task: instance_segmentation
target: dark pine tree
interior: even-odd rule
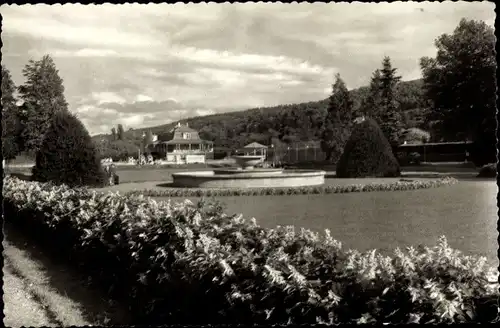
[[[381,73],[379,69],[378,69],[373,72],[368,90],[368,94],[361,102],[360,111],[362,115],[374,118],[376,119],[379,115],[379,111],[381,110],[382,104],[382,99],[381,92],[382,88],[381,83]]]
[[[338,73],[335,82],[332,88],[332,93],[329,99],[327,113],[323,127],[321,138],[321,148],[326,154],[326,161],[337,161],[346,143],[350,133],[350,128],[352,124],[353,114],[353,102],[345,84]]]
[[[22,149],[21,128],[21,120],[19,108],[16,104],[16,100],[14,94],[16,88],[9,71],[6,67],[2,65],[1,97],[2,113],[2,154],[4,159],[12,159],[16,157]]]
[[[31,153],[36,153],[41,144],[52,117],[56,112],[68,110],[68,105],[65,99],[63,81],[60,77],[57,69],[51,57],[47,55],[38,61],[30,60],[23,70],[23,74],[26,79],[25,83],[18,88],[20,98],[24,103],[22,107],[23,123],[23,129],[22,133],[24,142],[25,150]]]
[[[123,124],[118,124],[117,129],[117,136],[118,140],[119,140],[123,141],[124,139],[124,129],[122,125]]]
[[[397,68],[393,68],[389,57],[386,56],[383,60],[381,72],[380,84],[381,106],[377,120],[388,141],[393,145],[397,145],[404,127],[402,116],[399,110],[399,105],[396,99],[397,87],[401,80],[401,76],[396,75]]]

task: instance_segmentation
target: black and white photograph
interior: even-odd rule
[[[2,210],[2,275],[3,325],[8,327],[155,326],[282,325],[500,323],[498,168],[495,3],[486,1],[386,2],[245,2],[58,4],[1,4]]]

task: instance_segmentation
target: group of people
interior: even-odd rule
[[[151,154],[150,154],[146,156],[142,155],[137,159],[133,157],[129,157],[127,161],[127,163],[131,164],[140,165],[151,164],[155,164],[156,162]],[[105,158],[101,160],[101,163],[106,166],[110,165],[114,162],[112,158]]]
[[[119,178],[116,172],[116,166],[113,164],[108,164],[110,165],[105,165],[103,166],[105,173],[106,173],[109,185],[114,185],[119,183]]]

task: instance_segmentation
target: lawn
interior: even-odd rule
[[[468,178],[464,178],[456,185],[432,189],[397,192],[381,192],[317,195],[226,197],[220,198],[226,205],[229,213],[242,213],[247,217],[255,217],[262,226],[269,227],[280,225],[293,225],[319,231],[329,228],[335,237],[344,243],[345,247],[363,250],[375,248],[387,250],[412,244],[434,244],[440,235],[446,235],[451,245],[467,253],[483,255],[497,262],[496,252],[498,248],[496,224],[498,218],[496,201],[497,187],[494,179],[480,180],[472,176]],[[124,192],[134,189],[164,189],[157,184],[171,181],[171,173],[187,169],[162,168],[141,170],[124,168],[119,170],[121,185],[100,189]],[[374,182],[391,182],[399,179],[327,179],[326,184],[362,184]],[[133,181],[147,181],[139,184],[126,184]],[[166,198],[156,198],[162,201]]]
[[[460,181],[455,185],[429,189],[397,192],[376,192],[318,195],[229,197],[220,198],[226,205],[228,214],[241,213],[247,218],[255,217],[262,226],[271,228],[277,225],[293,225],[297,228],[303,227],[317,231],[330,229],[334,237],[343,242],[345,247],[366,250],[375,248],[385,251],[408,245],[433,245],[440,235],[446,235],[451,246],[469,254],[485,255],[496,266],[498,245],[497,240],[497,186],[495,181]],[[331,184],[337,179],[327,179]],[[155,198],[160,201],[168,198]]]

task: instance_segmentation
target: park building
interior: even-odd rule
[[[211,157],[213,154],[213,142],[208,140],[201,139],[198,132],[194,129],[190,128],[188,124],[184,125],[178,123],[177,126],[167,133],[158,135],[153,135],[153,143],[147,146],[147,150],[153,154],[158,158],[168,162],[181,163],[205,163],[207,157]]]

